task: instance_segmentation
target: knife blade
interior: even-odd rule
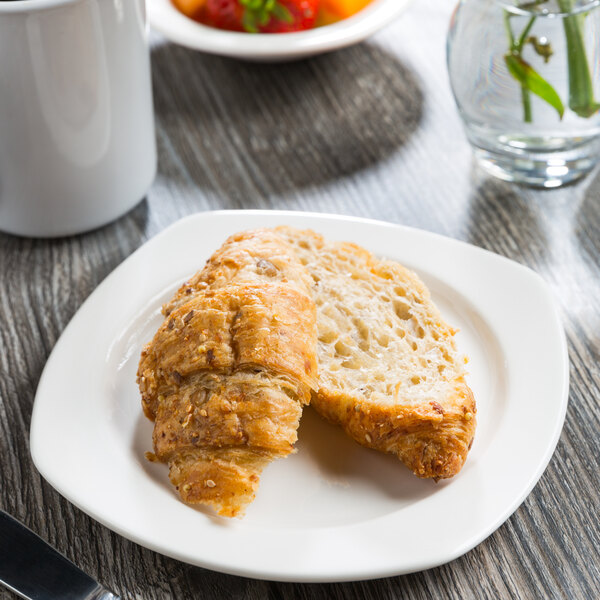
[[[81,570],[32,531],[4,511],[0,510],[0,583],[27,600],[119,600],[119,598]]]

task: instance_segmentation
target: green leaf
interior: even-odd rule
[[[239,0],[240,4],[245,7],[242,23],[243,27],[247,32],[256,33],[260,31],[260,28],[265,27],[270,22],[271,18],[275,18],[281,21],[289,23],[293,23],[293,15],[286,6],[276,0]]]
[[[521,56],[511,53],[504,56],[507,67],[511,75],[524,87],[536,95],[556,109],[561,119],[564,114],[564,106],[558,94],[551,84],[548,82],[527,63]]]
[[[288,23],[293,23],[293,17],[289,9],[280,3],[276,2],[272,10],[272,14],[279,20]]]
[[[271,19],[271,15],[269,11],[264,7],[258,11],[257,15],[257,19],[259,26],[263,27],[267,25]]]
[[[257,33],[258,29],[256,23],[256,18],[254,12],[248,9],[247,8],[244,12],[242,19],[242,25],[245,31],[252,33]]]

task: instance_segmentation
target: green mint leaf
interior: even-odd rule
[[[264,7],[258,11],[257,15],[257,19],[258,25],[262,27],[266,26],[269,22],[271,17],[271,15],[268,10]]]
[[[293,15],[285,5],[275,0],[239,0],[240,4],[245,7],[242,24],[246,31],[254,33],[260,31],[260,28],[265,27],[269,23],[272,18],[289,23],[293,23]]]
[[[522,86],[536,95],[556,109],[561,119],[564,114],[564,106],[558,94],[551,84],[548,82],[538,73],[520,56],[515,54],[509,53],[504,56],[507,67],[510,73]]]
[[[280,3],[276,2],[273,7],[272,12],[273,16],[279,20],[288,23],[293,23],[293,17],[291,13],[287,7]]]
[[[256,18],[254,12],[247,8],[244,12],[242,19],[242,25],[245,31],[252,33],[257,33],[258,29],[256,23]]]

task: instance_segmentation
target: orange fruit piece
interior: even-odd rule
[[[196,16],[202,9],[206,3],[206,0],[171,0],[177,9],[187,16],[192,17]]]
[[[321,8],[324,13],[334,15],[340,19],[346,18],[361,10],[371,2],[371,0],[321,0]]]

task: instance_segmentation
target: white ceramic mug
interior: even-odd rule
[[[149,55],[146,36],[144,0],[0,0],[0,230],[20,235],[48,237],[75,234],[101,226],[124,214],[143,198],[157,172]]]

